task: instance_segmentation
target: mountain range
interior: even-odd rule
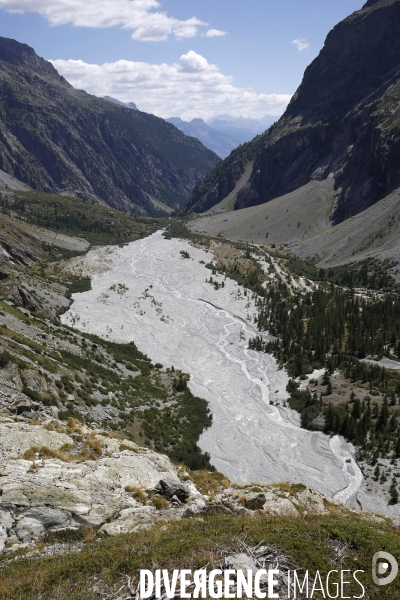
[[[178,117],[172,117],[165,120],[174,125],[188,136],[194,137],[201,141],[206,147],[210,149],[222,158],[226,158],[230,153],[234,149],[239,145],[239,142],[231,137],[231,136],[216,130],[208,125],[202,118],[196,118],[189,122],[185,121]]]
[[[240,116],[235,118],[225,114],[220,114],[207,121],[207,124],[215,130],[230,136],[237,140],[242,144],[250,141],[256,136],[265,132],[277,119],[275,116],[267,115],[259,119]]]
[[[226,158],[238,146],[251,140],[256,136],[262,133],[275,122],[276,118],[269,115],[259,119],[240,117],[235,118],[224,114],[214,117],[206,122],[202,119],[196,118],[189,122],[185,121],[178,117],[172,117],[165,120],[173,124],[187,135],[195,137],[201,141],[205,146],[213,151],[222,158]]]
[[[369,0],[364,6],[333,28],[329,34],[319,55],[306,70],[302,82],[281,119],[262,135],[236,150],[195,188],[188,208],[189,212],[203,212],[218,204],[231,194],[231,208],[240,209],[263,204],[301,189],[313,182],[332,182],[324,186],[326,206],[331,223],[337,224],[367,209],[400,187],[399,155],[400,151],[400,0]],[[314,186],[319,195],[322,186]]]
[[[38,56],[29,46],[7,38],[0,38],[0,169],[38,191],[67,195],[111,206],[132,214],[168,214],[186,204],[195,183],[201,180],[219,162],[219,157],[193,138],[189,138],[172,125],[155,116],[95,97],[74,88],[57,72],[51,64]]]

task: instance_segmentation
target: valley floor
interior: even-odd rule
[[[211,250],[197,248],[182,240],[166,240],[160,231],[145,239],[120,247],[99,248],[91,251],[85,257],[74,259],[75,274],[91,275],[92,291],[74,295],[73,307],[62,317],[64,323],[86,332],[119,342],[134,340],[139,349],[164,366],[173,365],[191,375],[189,385],[192,393],[208,400],[214,423],[201,437],[199,445],[211,454],[211,461],[217,468],[238,483],[258,481],[264,483],[281,481],[302,482],[349,505],[357,506],[357,494],[364,485],[362,474],[352,455],[352,448],[337,436],[331,439],[322,433],[300,429],[298,415],[285,407],[287,376],[270,355],[248,350],[248,339],[258,334],[253,322],[256,312],[254,300],[234,281],[221,275],[213,275],[213,285],[209,281],[211,271],[205,267],[213,261]],[[398,509],[387,506],[387,500],[382,496],[362,491],[362,509],[397,515]]]
[[[237,189],[207,212],[196,216],[188,225],[193,232],[216,236],[229,240],[239,240],[256,243],[282,245],[301,258],[313,260],[319,267],[332,267],[372,258],[382,261],[389,260],[390,272],[396,280],[400,280],[400,220],[399,216],[400,190],[396,190],[369,208],[337,225],[333,225],[330,218],[335,199],[332,178],[324,181],[312,181],[297,190],[263,204],[240,210],[233,210],[232,198],[237,193]]]

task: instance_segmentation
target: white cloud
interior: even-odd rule
[[[64,25],[68,24],[80,27],[100,28],[119,27],[133,31],[132,38],[141,41],[164,41],[172,34],[179,39],[194,37],[199,33],[199,27],[208,26],[206,23],[195,17],[184,20],[177,19],[157,10],[162,6],[157,0],[21,0],[0,0],[0,8],[16,13],[35,12],[41,14],[53,26]]]
[[[179,116],[187,121],[197,116],[206,119],[221,113],[227,113],[233,116],[249,116],[259,118],[267,114],[279,117],[284,111],[292,96],[281,94],[259,94],[250,88],[240,88],[233,85],[231,77],[221,73],[216,64],[211,64],[202,56],[192,50],[181,56],[179,62],[172,64],[152,64],[122,60],[101,65],[89,64],[79,60],[51,60],[52,64],[73,86],[98,96],[108,95],[125,102],[135,102],[139,109],[162,117]]]
[[[210,29],[205,33],[206,37],[221,37],[227,35],[227,32],[221,30],[215,29]]]
[[[182,55],[180,58],[180,63],[179,67],[182,72],[193,73],[205,72],[218,71],[216,65],[209,64],[207,60],[202,56],[193,51],[189,51],[186,55]]]
[[[310,46],[306,39],[302,38],[296,38],[290,43],[293,44],[298,48],[296,49],[300,52],[302,52],[303,50],[307,50]]]

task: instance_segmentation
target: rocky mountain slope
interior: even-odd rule
[[[222,158],[224,158],[229,155],[231,151],[239,145],[238,141],[229,135],[215,130],[207,124],[206,124],[203,119],[196,118],[189,122],[185,121],[178,117],[171,117],[165,121],[172,123],[186,135],[195,137],[201,141],[206,147],[210,149]]]
[[[237,193],[242,187],[240,183],[251,163],[251,172],[253,171],[253,165],[259,149],[263,142],[263,136],[258,136],[252,141],[244,144],[240,146],[229,155],[223,162],[219,163],[203,182],[199,182],[194,189],[189,204],[182,210],[187,213],[202,213],[217,205],[226,199],[229,194],[234,194],[234,203],[230,202],[232,210],[236,206]],[[251,175],[249,172],[245,178],[247,184]]]
[[[0,169],[36,190],[67,195],[109,205],[132,214],[167,214],[186,203],[193,188],[218,162],[218,157],[195,139],[187,137],[170,124],[152,115],[121,106],[74,89],[48,62],[37,56],[31,47],[6,38],[0,38]]]
[[[198,215],[189,225],[193,232],[217,236],[231,240],[239,240],[270,245],[282,245],[303,259],[310,260],[318,267],[333,267],[373,258],[385,263],[387,269],[399,282],[400,278],[400,189],[395,191],[362,212],[334,226],[329,219],[334,203],[335,195],[333,178],[322,181],[312,181],[292,192],[263,204],[235,211],[233,207],[238,192],[247,182],[251,167],[250,162],[247,169],[233,191],[221,202],[210,209],[204,215]]]
[[[236,209],[264,203],[301,187],[313,180],[321,181],[333,177],[335,190],[335,202],[332,212],[333,222],[340,222],[372,205],[400,186],[400,175],[398,169],[398,157],[400,150],[400,38],[398,34],[400,26],[400,0],[377,0],[367,2],[364,6],[335,27],[329,34],[319,55],[306,70],[303,80],[282,118],[261,137],[250,143],[245,158],[242,147],[208,176],[204,183],[196,187],[188,209],[199,213],[219,202],[231,191],[244,172],[247,162],[255,157],[252,173],[247,185],[238,192],[235,204]]]
[[[129,108],[132,110],[138,110],[138,109],[135,103],[131,102],[127,103],[125,103],[114,98],[109,96],[104,96],[103,99],[115,104],[122,106],[124,106]]]

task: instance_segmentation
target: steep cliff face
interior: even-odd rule
[[[9,39],[0,38],[0,169],[16,177],[36,190],[64,194],[107,204],[134,214],[164,214],[185,204],[194,186],[215,166],[219,158],[197,140],[187,137],[172,125],[154,116],[117,105],[74,89],[48,62],[37,56],[32,48]]]
[[[368,1],[361,10],[354,13],[331,31],[320,54],[307,69],[302,82],[282,118],[264,136],[257,152],[252,175],[248,184],[238,195],[235,208],[242,208],[263,203],[296,189],[312,180],[323,180],[332,176],[335,182],[336,200],[333,216],[335,221],[341,221],[373,204],[400,185],[400,173],[398,169],[398,158],[400,151],[400,0],[395,0]],[[193,194],[190,205],[196,205],[198,201]],[[218,171],[224,172],[221,164]],[[212,174],[207,181],[212,183]]]
[[[205,180],[197,184],[194,189],[188,205],[185,209],[186,212],[202,213],[208,210],[220,202],[232,192],[244,173],[248,164],[255,158],[263,140],[263,136],[258,136],[253,140],[236,148],[223,162],[219,163],[205,179]]]

